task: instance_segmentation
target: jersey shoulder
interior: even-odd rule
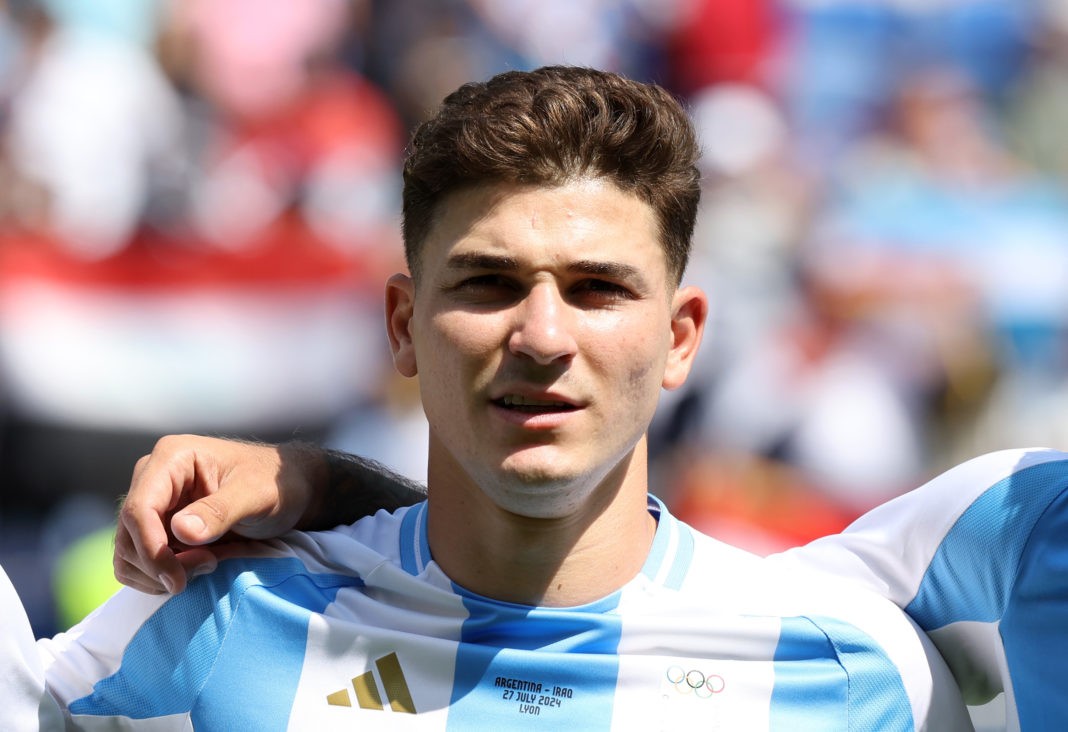
[[[1042,690],[1063,673],[1048,673],[1063,658],[1068,667],[1068,636],[1060,619],[1068,605],[1068,452],[1039,448],[998,451],[969,460],[941,474],[919,488],[869,512],[841,534],[827,537],[773,559],[789,566],[798,566],[854,581],[886,597],[905,610],[936,643],[970,703],[980,703],[1005,690],[1010,717],[1051,709]],[[1056,718],[1060,724],[1068,720],[1068,701]],[[1049,699],[1064,696],[1052,690]]]
[[[192,580],[185,591],[175,596],[150,596],[124,589],[70,632],[41,644],[50,692],[75,719],[131,717],[141,719],[194,715],[205,689],[215,688],[208,680],[220,674],[238,679],[253,667],[241,660],[267,655],[278,661],[288,658],[299,672],[308,625],[312,617],[323,612],[343,589],[364,586],[366,576],[384,566],[396,567],[401,553],[397,545],[404,524],[405,510],[323,532],[291,532],[278,540],[247,545],[240,554],[221,561],[215,572]],[[277,669],[278,689],[293,687],[284,677],[294,670]]]

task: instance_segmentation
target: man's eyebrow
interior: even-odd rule
[[[516,271],[519,267],[518,259],[510,257],[479,253],[458,253],[449,256],[445,265],[450,269],[460,269]]]
[[[631,265],[619,262],[598,260],[578,260],[567,265],[566,270],[573,274],[602,277],[624,282],[632,282],[639,286],[646,285],[646,279],[640,269]],[[520,269],[519,260],[513,257],[492,254],[472,252],[468,253],[457,253],[448,257],[446,265],[450,270],[483,270],[513,272]]]
[[[633,281],[643,284],[645,280],[644,276],[638,268],[624,263],[608,261],[586,260],[580,260],[568,265],[568,272],[605,277],[621,281]]]

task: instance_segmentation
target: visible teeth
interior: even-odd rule
[[[524,397],[516,395],[507,395],[502,399],[504,406],[524,406],[547,407],[565,407],[570,406],[565,403],[557,401],[542,400]]]

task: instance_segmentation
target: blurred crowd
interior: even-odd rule
[[[951,463],[988,449],[1026,444],[1068,445],[1068,33],[1068,0],[93,0],[0,0],[0,558],[22,590],[41,633],[61,624],[47,578],[74,540],[108,523],[136,460],[162,433],[190,431],[266,439],[303,438],[367,454],[417,478],[424,472],[426,430],[413,383],[393,376],[380,326],[380,282],[399,267],[399,160],[410,128],[453,87],[508,69],[563,63],[600,67],[664,85],[689,104],[701,134],[705,191],[689,278],[710,292],[714,310],[699,365],[685,390],[666,394],[652,434],[654,491],[695,526],[758,551],[773,551],[840,528],[864,509],[917,485]]]

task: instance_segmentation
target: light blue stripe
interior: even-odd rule
[[[312,612],[320,612],[333,600],[341,586],[360,584],[357,578],[334,575],[313,575],[295,558],[232,560],[222,562],[214,573],[194,580],[184,592],[167,601],[137,632],[125,651],[119,671],[97,683],[92,694],[70,704],[72,714],[131,717],[136,720],[190,712],[196,728],[284,730],[303,663],[308,621]]]
[[[454,685],[447,728],[451,730],[488,729],[556,729],[609,730],[618,673],[618,648],[621,631],[620,617],[612,612],[618,603],[619,593],[596,603],[572,609],[535,608],[496,602],[458,589],[470,614],[463,626],[456,661]],[[518,681],[522,682],[513,689],[501,684],[498,679]],[[554,687],[571,689],[571,695],[555,695]]]
[[[1036,522],[1052,498],[1068,488],[1068,461],[1055,461],[1026,468],[993,485],[964,512],[944,538],[926,571],[915,596],[905,610],[924,630],[933,630],[958,621],[996,622],[1005,612],[1024,550]]]
[[[786,731],[801,730],[816,732],[820,730],[844,730],[848,729],[846,712],[848,693],[848,680],[836,657],[833,647],[824,633],[809,620],[802,618],[783,618],[779,641],[774,660],[774,686],[770,704],[769,729]]]
[[[911,732],[914,728],[911,705],[898,670],[879,645],[857,628],[834,618],[817,617],[813,618],[784,618],[775,658],[775,681],[770,710],[770,730],[843,731]]]
[[[1068,492],[1063,492],[1050,506],[1036,526],[1021,559],[1020,571],[1010,604],[1000,624],[1021,730],[1061,730],[1068,715],[1068,695],[1066,688],[1068,669],[1068,573]]]

